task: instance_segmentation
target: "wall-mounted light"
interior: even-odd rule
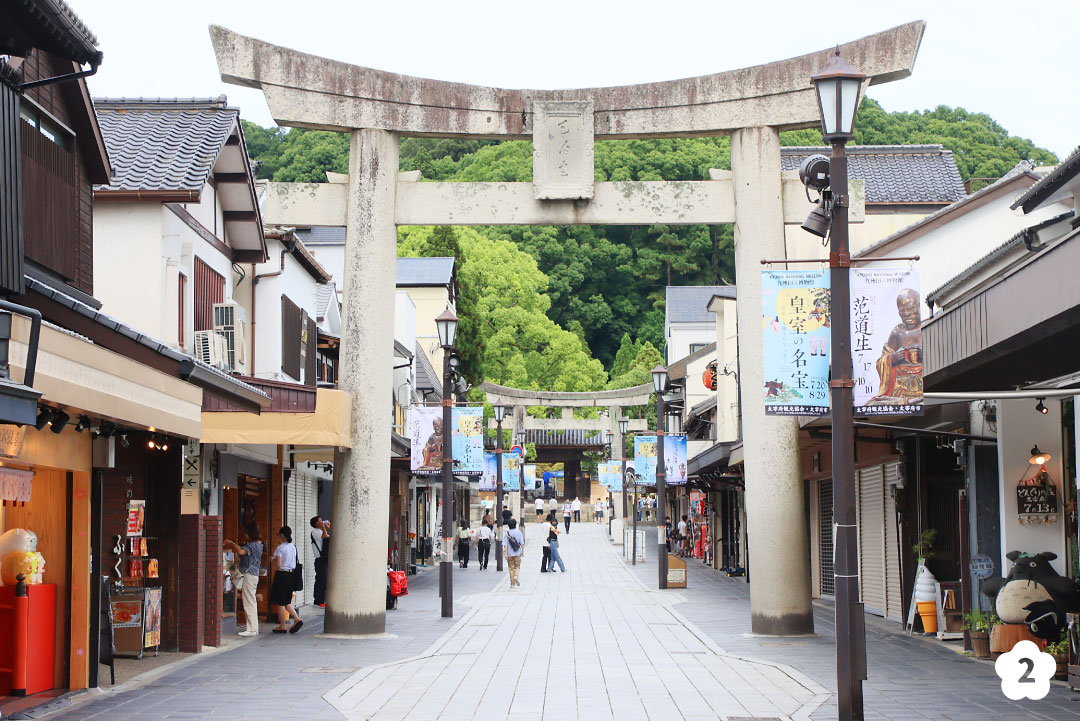
[[[86,415],[79,415],[78,418],[77,423],[73,429],[77,432],[81,432],[90,428],[91,426],[91,419]]]
[[[1042,452],[1036,444],[1031,450],[1031,456],[1029,459],[1029,464],[1042,466],[1052,458],[1051,454]]]
[[[40,431],[44,429],[54,417],[55,413],[54,409],[47,407],[40,407],[35,424],[35,428]]]
[[[1039,398],[1035,410],[1039,413],[1045,415],[1048,413],[1049,409],[1044,403],[1044,398]]]
[[[54,415],[50,423],[51,431],[57,434],[60,434],[70,419],[70,416],[65,412],[59,409]]]

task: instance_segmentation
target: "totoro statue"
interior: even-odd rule
[[[995,601],[995,612],[1004,623],[1026,624],[1037,637],[1047,639],[1057,639],[1066,621],[1066,613],[1080,611],[1080,594],[1076,582],[1060,575],[1049,563],[1058,556],[1050,551],[1034,554],[1011,551],[1005,557],[1014,563],[1007,578],[993,578],[983,583],[982,592]]]

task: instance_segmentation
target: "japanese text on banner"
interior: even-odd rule
[[[918,272],[912,268],[851,269],[851,327],[855,414],[865,416],[896,415],[923,415],[923,397],[921,315]]]
[[[830,337],[830,286],[828,270],[762,270],[762,309],[764,384],[763,388],[765,411],[768,415],[827,415],[829,408],[828,386]]]

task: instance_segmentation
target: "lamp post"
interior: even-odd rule
[[[458,319],[452,311],[448,309],[435,319],[443,352],[442,445],[443,547],[443,556],[441,561],[439,578],[441,602],[441,616],[445,618],[453,618],[452,557],[454,520],[453,513],[452,434],[452,410],[454,405],[450,358],[456,334]]]
[[[503,496],[504,492],[502,476],[503,472],[502,461],[502,423],[505,417],[506,407],[500,399],[494,403],[494,415],[497,427],[496,454],[497,475],[496,526],[496,534],[495,551],[497,558],[497,571],[501,573],[503,569],[503,523],[502,518]]]
[[[834,549],[836,654],[837,661],[838,717],[840,721],[860,721],[864,718],[862,682],[866,677],[864,617],[859,597],[856,498],[854,471],[853,382],[851,351],[848,214],[849,200],[845,143],[853,137],[853,126],[865,75],[852,68],[841,56],[838,48],[836,53],[811,80],[817,92],[824,140],[832,145],[829,172],[831,227],[830,253],[831,309],[831,377],[832,447],[834,492],[833,509],[835,534]]]
[[[658,549],[659,589],[667,589],[667,559],[666,536],[666,469],[664,451],[665,417],[663,394],[668,382],[668,374],[664,365],[658,364],[651,372],[657,403],[656,435],[657,439],[656,484],[658,520]]]
[[[621,473],[620,480],[622,507],[622,528],[625,529],[625,520],[627,513],[626,462],[627,462],[625,441],[629,422],[627,418],[621,417],[618,421],[619,432],[621,440],[620,445]]]
[[[612,496],[611,486],[608,485],[608,525],[609,538],[612,534],[613,499]],[[614,435],[611,431],[607,431],[605,435],[609,452],[609,460],[614,460],[615,456],[614,457],[613,439]]]
[[[524,506],[525,502],[524,493],[524,467],[526,458],[525,447],[526,432],[522,430],[517,433],[518,444],[522,449],[522,454],[519,465],[519,525],[524,534]]]

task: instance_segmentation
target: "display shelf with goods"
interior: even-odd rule
[[[145,501],[131,500],[128,504],[126,536],[116,535],[113,549],[115,582],[111,599],[113,635],[116,655],[141,659],[145,650],[153,648],[155,657],[159,654],[161,639],[161,622],[162,588],[158,585],[160,576],[158,560],[150,556],[150,542],[160,540],[153,536],[144,536]]]

